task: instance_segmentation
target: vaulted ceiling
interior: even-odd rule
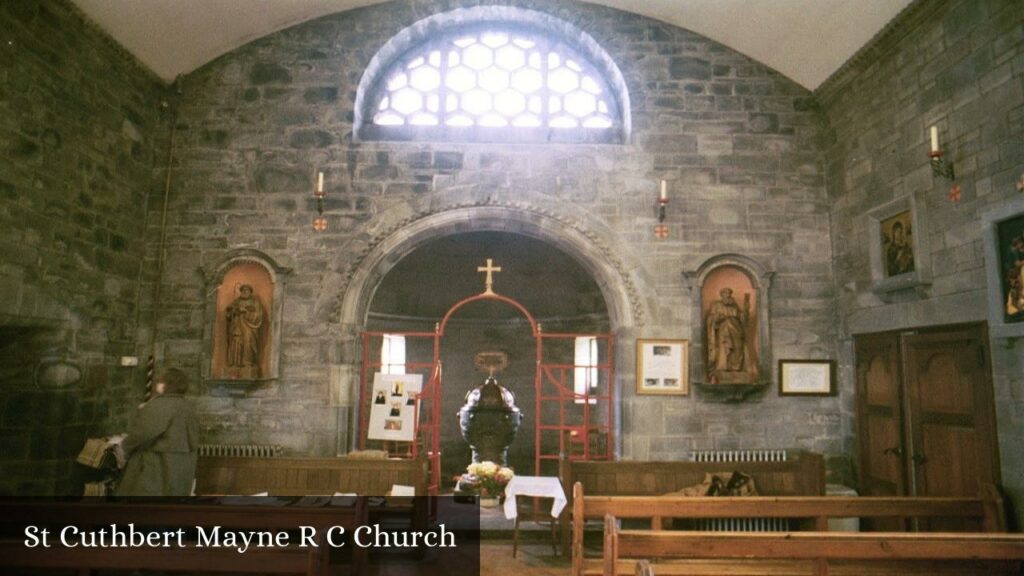
[[[766,64],[810,90],[814,90],[901,11],[912,0],[595,0],[591,3],[601,4],[647,16],[697,32]],[[385,1],[377,0],[72,0],[83,12],[161,78],[169,82],[179,74],[187,74],[219,56],[260,37],[318,17]]]

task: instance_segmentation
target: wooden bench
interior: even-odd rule
[[[369,512],[371,522],[380,522],[388,518],[407,519],[415,529],[425,529],[434,513],[431,498],[426,498],[429,478],[428,465],[426,459],[370,459],[303,457],[253,457],[206,456],[198,458],[195,491],[197,495],[252,494],[265,493],[274,496],[330,495],[336,493],[353,493],[362,496],[386,496],[394,485],[412,486],[418,498],[389,500],[387,506],[371,506]]]
[[[778,574],[816,576],[892,575],[897,576],[912,574],[944,575],[948,574],[988,576],[997,574],[1020,575],[1024,566],[1024,535],[1000,533],[851,533],[829,532],[752,533],[620,530],[616,518],[610,514],[605,517],[604,552],[601,567],[602,576],[617,576],[623,572],[645,576],[669,575]],[[645,560],[634,562],[635,570],[622,565],[622,558],[659,558],[661,563],[652,563]]]
[[[679,532],[662,530],[662,520],[668,518],[788,518],[814,533],[844,537],[845,533],[827,533],[830,518],[953,518],[971,521],[981,530],[991,534],[1004,532],[1006,528],[1003,501],[993,486],[987,486],[978,498],[820,497],[617,497],[585,495],[583,485],[576,483],[573,492],[573,516],[579,518],[645,519],[650,521],[650,530],[627,531],[629,547],[621,545],[610,552],[606,541],[603,560],[584,559],[583,522],[574,524],[572,538],[573,576],[580,576],[604,573],[612,567],[620,574],[634,572],[637,559],[655,557],[703,559],[686,562],[684,568],[678,563],[652,568],[663,573],[724,574],[816,574],[809,566],[807,558],[755,553],[760,545],[770,550],[770,544],[803,532],[747,533],[751,538],[738,540],[752,545],[745,554],[718,556],[717,550],[743,550],[742,545],[727,543],[720,546],[714,542],[735,542],[728,537],[741,533],[717,532]],[[651,550],[632,543],[645,538],[645,534],[689,534],[692,539],[709,535],[711,539],[689,548],[684,543],[677,554],[673,545],[663,554],[646,554]],[[963,560],[967,550],[945,552],[949,560]],[[759,557],[756,561],[739,561],[735,558]],[[852,559],[836,555],[832,560],[843,561]],[[818,571],[828,557],[812,567]],[[705,557],[693,551],[708,551]]]
[[[22,500],[2,503],[4,531],[12,537],[0,540],[0,566],[19,568],[76,570],[80,576],[86,576],[93,570],[149,570],[175,572],[288,574],[323,576],[329,575],[331,549],[325,537],[330,527],[339,526],[348,534],[367,523],[367,500],[361,497],[351,506],[298,507],[294,506],[236,505],[209,503],[157,503],[150,499],[143,501],[34,502]],[[297,531],[300,526],[313,527],[316,546],[300,546],[300,537],[293,533],[286,547],[251,547],[242,554],[233,547],[196,547],[196,541],[184,538],[168,547],[68,547],[61,544],[59,534],[65,527],[74,526],[83,531],[110,529],[111,524],[126,533],[133,524],[140,531],[171,531],[181,528],[190,533],[194,528],[257,531]],[[50,528],[50,548],[25,546],[24,528],[30,525]],[[345,546],[352,550],[351,570],[359,574],[366,565],[366,549],[349,544]]]
[[[414,486],[416,495],[427,495],[428,469],[426,459],[382,459],[376,460],[344,458],[294,457],[223,457],[205,456],[199,458],[196,473],[196,494],[251,494],[264,492],[280,496],[329,495],[337,492],[358,494],[362,496],[386,496],[394,485]]]
[[[560,461],[559,476],[569,500],[566,511],[560,518],[560,535],[564,553],[569,554],[573,504],[573,487],[578,481],[589,495],[616,496],[660,496],[702,483],[708,473],[728,473],[739,471],[752,477],[758,494],[776,496],[820,496],[825,494],[825,469],[823,456],[805,451],[790,451],[788,460],[767,462],[723,462],[719,463],[680,461],[576,461],[563,457]],[[599,521],[603,514],[594,517]]]

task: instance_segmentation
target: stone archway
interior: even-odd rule
[[[611,232],[598,233],[563,216],[522,205],[487,205],[458,206],[421,216],[379,235],[356,263],[351,267],[341,291],[339,337],[350,349],[343,360],[354,365],[359,356],[355,349],[359,334],[365,327],[374,294],[387,273],[400,261],[418,247],[431,240],[461,233],[487,231],[513,232],[547,242],[574,258],[599,286],[606,305],[611,331],[615,338],[615,358],[624,360],[616,363],[614,378],[617,382],[632,381],[632,344],[636,329],[643,325],[644,309],[640,301],[635,271],[628,269],[611,245],[614,240]],[[617,443],[621,443],[621,427],[620,398],[616,398],[614,420]],[[622,386],[617,386],[617,394],[621,394]],[[620,445],[615,448],[616,454],[620,453]]]

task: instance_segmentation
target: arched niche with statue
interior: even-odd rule
[[[693,292],[695,327],[694,342],[701,343],[692,358],[693,381],[711,398],[719,398],[729,401],[739,401],[752,393],[765,388],[771,380],[771,362],[769,290],[773,273],[757,262],[747,257],[734,254],[723,254],[706,260],[696,271],[683,273]]]
[[[205,358],[204,377],[211,388],[245,389],[245,384],[276,379],[279,375],[280,341],[285,277],[291,270],[278,265],[270,256],[255,250],[245,249],[230,252],[219,264],[204,273],[207,295],[204,341]]]

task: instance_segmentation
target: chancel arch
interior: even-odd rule
[[[617,384],[629,373],[630,359],[621,360],[636,326],[634,308],[640,305],[630,300],[625,281],[612,264],[615,258],[597,248],[601,243],[551,217],[503,207],[481,206],[457,209],[425,218],[405,227],[400,238],[387,238],[371,250],[355,273],[342,302],[343,325],[350,342],[357,344],[359,331],[416,330],[432,331],[450,306],[483,290],[483,276],[474,270],[489,256],[504,268],[495,279],[495,292],[520,299],[536,316],[546,332],[612,333],[606,344],[615,361],[614,373],[607,376]],[[521,470],[533,470],[535,400],[534,396],[535,372],[534,342],[529,321],[511,306],[480,300],[458,310],[447,325],[442,345],[444,377],[443,415],[456,413],[466,391],[484,377],[471,368],[475,352],[510,351],[508,379],[516,381],[511,387],[527,406],[520,442],[511,449],[511,463]],[[460,449],[468,454],[454,423],[443,418],[444,478],[461,472]],[[618,391],[608,420],[616,443],[620,424]],[[352,347],[353,362],[360,362],[366,351],[357,351]],[[566,342],[547,343],[545,350],[554,351]]]

